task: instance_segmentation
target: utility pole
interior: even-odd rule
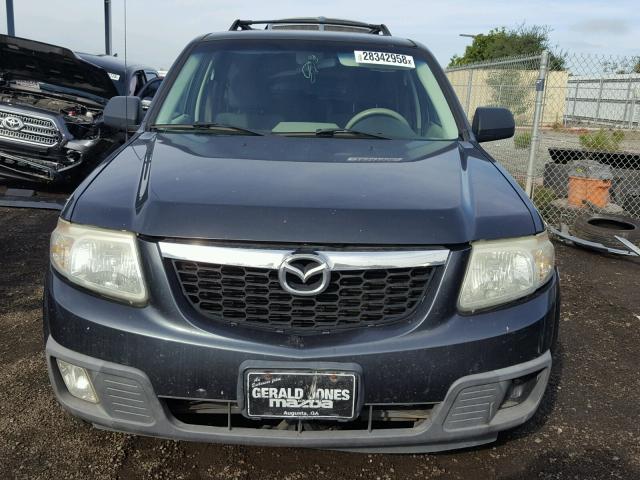
[[[13,0],[6,0],[7,23],[7,32],[9,36],[15,36],[14,13]]]
[[[532,136],[530,147],[525,190],[529,197],[533,199],[533,182],[535,162],[540,140],[540,135],[539,130],[542,119],[542,112],[544,105],[544,100],[545,82],[548,71],[549,55],[549,51],[545,50],[541,53],[539,71],[535,86],[536,91],[534,113],[533,119]]]
[[[111,0],[104,0],[104,17],[105,39],[105,55],[111,55],[112,53],[111,18]],[[8,2],[13,0],[7,0]]]

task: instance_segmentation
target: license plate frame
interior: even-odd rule
[[[245,369],[242,376],[243,415],[251,419],[286,419],[347,421],[355,419],[359,415],[361,394],[360,390],[360,372],[356,369],[265,368],[258,367]],[[348,391],[348,399],[345,399],[344,389]],[[329,408],[325,401],[330,401],[333,405]],[[276,389],[277,393],[274,397],[272,389]],[[253,389],[259,389],[258,396]]]

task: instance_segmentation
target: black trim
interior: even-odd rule
[[[377,35],[381,34],[385,36],[391,36],[389,29],[383,24],[370,24],[362,22],[340,19],[336,19],[321,17],[310,17],[306,18],[295,18],[272,20],[244,20],[238,19],[233,22],[228,31],[247,30],[253,30],[252,25],[266,25],[266,29],[271,29],[271,25],[318,25],[322,31],[325,25],[349,27],[368,29],[369,33]]]

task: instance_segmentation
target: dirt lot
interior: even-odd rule
[[[549,391],[538,414],[527,425],[501,436],[497,445],[438,455],[368,455],[294,449],[254,448],[182,443],[98,431],[72,418],[58,406],[50,390],[44,362],[41,328],[41,283],[47,259],[48,234],[55,225],[55,212],[0,209],[0,460],[0,478],[110,478],[133,479],[143,478],[286,479],[406,479],[410,478],[531,479],[640,479],[640,263],[607,257],[558,245],[557,250],[563,285],[563,305],[560,342]]]

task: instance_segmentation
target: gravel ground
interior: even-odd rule
[[[55,212],[0,209],[0,464],[0,478],[183,479],[356,479],[461,478],[484,479],[640,479],[640,375],[637,370],[640,346],[640,262],[611,258],[561,245],[556,246],[564,291],[560,341],[549,390],[537,415],[526,425],[502,435],[496,445],[435,455],[371,455],[307,450],[222,446],[168,441],[99,431],[71,417],[58,406],[49,387],[43,353],[41,314],[42,277],[46,265],[48,235],[55,223]]]

